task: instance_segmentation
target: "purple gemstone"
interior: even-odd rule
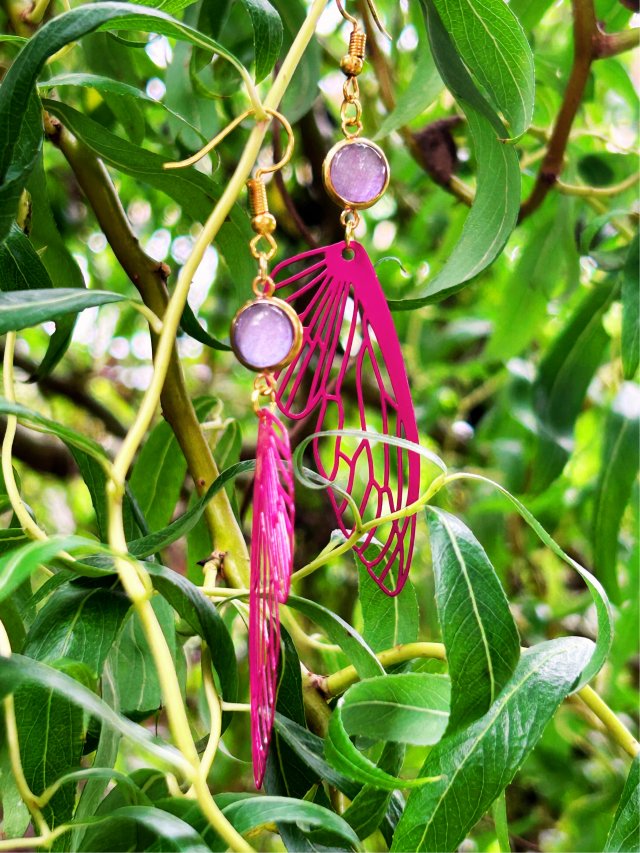
[[[360,141],[346,144],[334,154],[330,164],[330,178],[336,193],[348,203],[361,204],[373,201],[382,191],[387,179],[387,166],[385,160],[378,150],[369,143]]]
[[[274,367],[279,364],[289,355],[294,343],[294,330],[291,319],[282,309],[266,300],[255,302],[242,311],[235,323],[232,342],[234,350],[244,363],[253,369],[260,370]]]

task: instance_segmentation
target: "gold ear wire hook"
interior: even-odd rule
[[[392,37],[384,26],[373,0],[366,0],[368,8],[376,25],[382,34],[386,36],[391,41]],[[352,24],[355,30],[359,30],[360,26],[358,20],[346,11],[341,0],[336,0],[336,3],[343,18]]]
[[[168,162],[163,164],[163,169],[175,169],[184,168],[193,165],[205,156],[212,150],[229,134],[250,115],[254,114],[255,110],[252,108],[246,110],[240,115],[230,122],[221,132],[196,153],[182,161]]]
[[[283,168],[290,161],[293,151],[295,141],[293,131],[289,122],[282,114],[275,110],[264,108],[266,112],[278,121],[287,134],[287,146],[281,159],[276,163],[267,167],[260,167],[255,174],[255,178],[259,179],[265,174],[269,174],[277,171]]]
[[[254,108],[249,108],[233,120],[213,139],[197,152],[185,160],[163,164],[164,169],[177,169],[192,166],[214,149],[218,144],[249,116],[255,114]],[[259,169],[256,174],[257,178],[262,174],[275,171],[285,165],[290,159],[293,149],[294,138],[292,129],[285,117],[275,110],[264,107],[265,113],[277,119],[287,132],[289,141],[284,156],[279,163],[267,168]]]

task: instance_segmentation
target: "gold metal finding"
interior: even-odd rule
[[[269,210],[268,197],[263,175],[273,172],[283,167],[290,160],[294,141],[293,132],[288,122],[281,114],[271,110],[266,111],[277,118],[288,134],[288,143],[283,157],[274,165],[257,169],[254,177],[247,181],[249,208],[251,215],[251,225],[255,235],[250,242],[250,251],[258,263],[258,271],[252,283],[252,289],[256,297],[248,302],[239,309],[231,323],[230,338],[231,346],[238,360],[246,367],[260,373],[255,382],[253,396],[254,408],[258,411],[260,397],[268,396],[273,404],[275,400],[275,380],[271,372],[280,370],[291,362],[298,354],[302,345],[303,330],[300,320],[295,310],[285,301],[273,296],[276,286],[269,272],[269,263],[277,252],[277,243],[273,235],[276,228],[276,220]],[[272,316],[280,314],[279,321],[285,318],[290,327],[291,335],[280,342],[280,347],[268,337],[261,339],[262,356],[254,354],[255,361],[263,363],[251,363],[242,353],[243,335],[264,335],[263,321],[267,320],[270,312]],[[264,364],[272,357],[278,362]],[[290,348],[283,356],[284,347]]]
[[[193,155],[181,161],[163,163],[163,169],[177,169],[192,166],[214,149],[219,143],[247,118],[257,111],[253,108],[249,108],[230,122],[220,133]],[[264,112],[279,122],[286,131],[288,138],[288,144],[282,159],[277,163],[269,167],[258,169],[256,173],[256,177],[276,171],[284,166],[290,159],[293,151],[294,139],[293,131],[287,119],[278,111],[264,106]]]
[[[269,399],[269,403],[271,407],[275,407],[276,399],[276,382],[272,373],[268,372],[257,376],[254,382],[254,390],[251,397],[254,409],[257,414],[262,407],[260,404],[260,398],[265,397]]]
[[[363,68],[366,49],[366,34],[357,28],[351,31],[349,43],[348,53],[342,57],[340,65],[343,72],[348,77],[354,77],[361,73]]]
[[[391,40],[391,36],[383,25],[373,0],[366,0],[369,10],[376,25],[382,34]],[[342,17],[353,25],[355,30],[359,30],[359,24],[356,18],[348,13],[345,9],[341,0],[336,0],[336,3]]]
[[[349,249],[354,233],[360,222],[360,217],[358,211],[347,206],[342,212],[340,216],[340,221],[345,229],[345,244],[347,249]]]

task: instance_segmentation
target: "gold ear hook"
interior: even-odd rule
[[[283,168],[290,160],[293,152],[295,139],[291,126],[287,119],[280,113],[274,109],[264,108],[266,112],[278,121],[287,134],[288,141],[285,151],[281,159],[276,163],[267,167],[262,167],[257,170],[254,178],[259,179],[265,174],[269,174],[277,171]]]
[[[163,169],[177,169],[192,166],[214,149],[218,144],[249,116],[255,114],[254,108],[249,108],[229,123],[219,134],[196,153],[182,161],[170,162],[163,164]],[[294,141],[292,128],[284,116],[275,110],[264,107],[265,113],[277,119],[287,132],[289,141],[284,156],[280,162],[268,168],[259,169],[255,176],[258,177],[262,174],[275,171],[285,165],[291,157]]]
[[[375,5],[374,0],[366,0],[368,8],[376,25],[382,34],[386,36],[390,41],[393,38],[385,28]],[[356,18],[346,11],[341,0],[336,0],[336,3],[343,18],[352,24],[355,30],[359,30],[360,26]]]
[[[213,139],[197,152],[185,160],[173,162],[168,162],[163,164],[163,169],[176,169],[188,167],[196,163],[212,150],[243,121],[250,115],[254,114],[255,110],[251,108],[246,110],[232,121]]]

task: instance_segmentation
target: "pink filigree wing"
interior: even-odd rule
[[[382,288],[364,248],[352,242],[352,257],[346,257],[344,241],[328,247],[308,252],[278,265],[274,271],[279,296],[294,305],[303,323],[303,346],[296,360],[279,376],[277,400],[281,412],[288,417],[315,417],[315,431],[349,428],[370,431],[418,442],[418,434],[409,385],[398,338]],[[400,510],[419,498],[420,458],[417,453],[364,438],[315,439],[312,450],[320,474],[337,482],[355,499],[362,517],[375,517]],[[393,521],[384,531],[374,527],[354,549],[376,582],[391,596],[400,592],[409,571],[415,536],[416,516]],[[350,533],[348,501],[330,490],[330,497],[339,525],[345,534]],[[375,536],[383,545],[374,557],[366,552]]]
[[[294,498],[294,482],[289,442],[286,430],[276,415],[265,408],[259,411],[259,424],[256,457],[256,471],[254,480],[250,583],[249,661],[251,704],[252,752],[255,785],[261,787],[264,776],[275,712],[278,666],[280,650],[280,624],[279,605],[287,600],[293,564]]]

